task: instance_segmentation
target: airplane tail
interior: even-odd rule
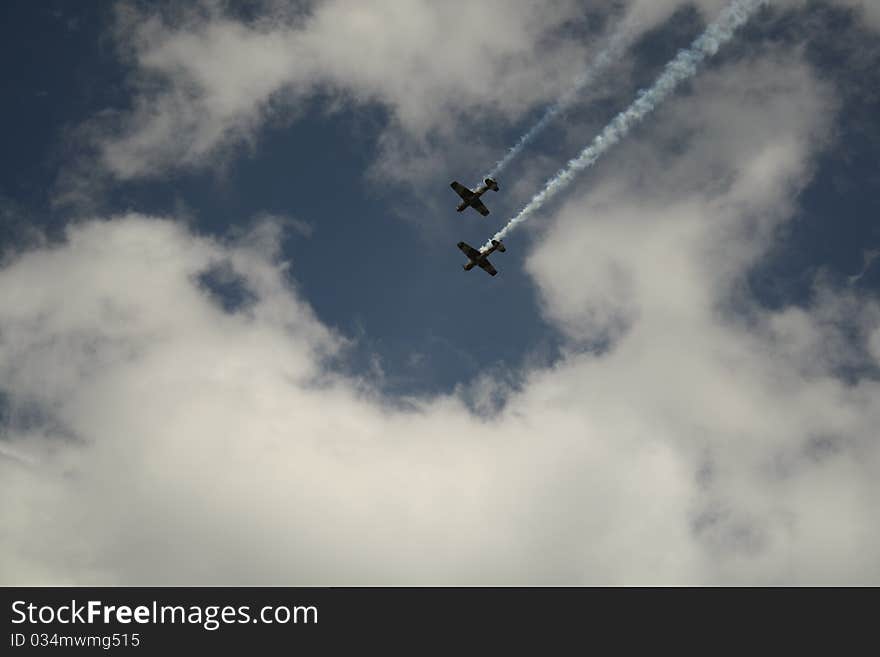
[[[486,178],[484,182],[490,190],[491,189],[496,192],[499,191],[499,186],[497,182],[492,178]]]
[[[506,247],[504,245],[501,241],[495,240],[493,239],[491,242],[494,247],[500,252],[503,253],[506,251]]]

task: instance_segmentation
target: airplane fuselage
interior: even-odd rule
[[[461,201],[457,208],[457,212],[462,212],[470,207],[477,211],[480,215],[487,216],[490,210],[481,202],[481,197],[487,190],[491,189],[495,191],[499,190],[498,183],[492,177],[487,177],[482,184],[478,185],[475,189],[471,189],[462,185],[457,181],[453,181],[450,185],[459,196]]]
[[[477,256],[468,258],[469,262],[462,267],[468,272],[476,266],[482,266],[488,263],[488,257],[497,251],[503,252],[506,250],[501,242],[497,242],[493,239],[492,244],[488,249],[480,249]],[[461,243],[458,247],[461,248]]]
[[[487,249],[480,249],[480,256],[475,264],[478,264],[480,260],[484,260],[494,253],[496,251],[500,249],[504,252],[504,249],[500,242],[493,241],[492,245]]]
[[[473,205],[473,201],[477,200],[490,188],[484,183],[477,187],[476,189],[472,190],[474,195],[470,200],[466,201],[462,201],[457,208],[457,212],[462,212]]]
[[[500,240],[492,239],[489,248],[485,248],[477,249],[464,242],[459,242],[457,246],[468,258],[468,263],[462,266],[466,271],[470,271],[473,267],[478,266],[492,276],[494,276],[498,273],[487,257],[496,251],[504,252],[506,249]]]

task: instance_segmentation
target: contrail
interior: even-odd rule
[[[753,13],[769,0],[734,0],[688,49],[679,51],[676,57],[667,64],[662,74],[648,90],[642,90],[629,108],[617,115],[583,151],[546,183],[543,189],[532,198],[530,202],[491,239],[500,240],[559,192],[569,185],[578,173],[592,165],[623,138],[642,120],[673,92],[680,83],[692,77],[701,63],[732,38],[736,30],[747,22]],[[492,244],[490,239],[483,248],[489,248]]]
[[[538,122],[533,125],[507,152],[481,180],[488,178],[495,178],[501,172],[518,156],[525,146],[535,139],[553,120],[560,112],[570,106],[580,94],[625,48],[628,40],[622,32],[618,32],[611,39],[609,45],[598,54],[592,63],[575,81],[574,85],[553,104],[547,109]]]

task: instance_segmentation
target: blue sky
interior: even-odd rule
[[[172,317],[167,345],[203,330],[204,345],[225,344],[207,363],[229,356],[262,393],[255,407],[236,407],[207,372],[189,383],[211,409],[229,403],[239,415],[252,452],[221,444],[244,461],[272,451],[263,444],[279,425],[302,423],[302,450],[325,431],[311,409],[351,425],[351,455],[311,468],[345,480],[349,465],[383,492],[381,481],[414,478],[403,498],[433,500],[449,486],[433,468],[468,468],[446,453],[430,457],[432,441],[481,434],[486,413],[506,428],[496,440],[531,444],[501,458],[500,476],[459,472],[471,494],[392,514],[387,525],[408,532],[404,518],[429,505],[438,527],[412,531],[427,542],[459,508],[503,509],[504,528],[482,515],[451,521],[450,532],[486,531],[459,561],[442,555],[438,572],[412,556],[397,566],[343,554],[335,572],[304,556],[312,571],[278,565],[287,582],[367,581],[370,571],[386,582],[770,582],[784,540],[800,541],[804,552],[784,569],[786,582],[857,581],[876,538],[857,539],[860,506],[841,554],[855,556],[853,569],[818,573],[811,543],[819,526],[793,482],[790,510],[759,504],[748,491],[771,463],[802,461],[818,435],[836,434],[847,457],[875,464],[876,445],[867,434],[880,342],[874,311],[880,286],[880,172],[880,24],[871,3],[779,1],[764,9],[632,134],[506,240],[508,252],[492,256],[500,276],[462,271],[458,240],[481,245],[715,18],[725,2],[602,3],[561,0],[542,13],[521,2],[490,26],[496,0],[470,5],[475,18],[457,38],[423,2],[405,20],[384,3],[360,5],[358,21],[339,2],[318,3],[305,12],[281,2],[255,2],[242,13],[214,1],[181,6],[118,2],[46,2],[5,2],[1,9],[6,154],[0,172],[0,206],[9,290],[33,284],[36,298],[68,300],[0,316],[10,335],[58,309],[125,307],[128,288],[139,309],[132,316]],[[151,355],[154,319],[135,328],[81,327],[72,318],[50,328],[44,342],[9,344],[0,364],[9,462],[39,462],[53,431],[101,446],[106,427],[139,427],[142,418],[95,410],[80,398],[108,398],[91,381],[118,381],[115,349]],[[593,555],[598,571],[578,562],[579,522],[607,528],[610,546],[635,538],[578,510],[578,501],[601,493],[580,491],[574,464],[589,443],[589,466],[619,482],[644,471],[657,474],[656,490],[611,492],[636,526],[662,524],[666,512],[678,516],[682,534],[667,537],[671,558],[652,572],[649,558],[612,566],[609,555]],[[501,189],[484,197],[492,214],[458,213],[450,180],[474,184],[598,54],[616,28],[629,39],[623,52],[499,178]],[[72,581],[176,581],[188,562],[138,569],[123,557],[125,540],[109,535],[92,547]],[[277,381],[261,350],[226,342],[245,317],[254,335],[240,341],[277,348],[297,364],[276,379],[331,381],[326,397],[312,400],[309,385],[292,393],[294,420],[265,407]],[[121,258],[133,239],[170,254],[199,290],[137,278]],[[84,291],[40,279],[37,258],[71,257],[44,270],[79,272],[80,243],[109,282]],[[364,517],[334,492],[320,503],[354,536],[363,518],[381,517],[386,494],[366,495]],[[314,556],[338,539],[306,513],[297,549]],[[26,563],[33,581],[62,580],[62,553]],[[74,368],[57,376],[59,392],[26,392],[56,358]],[[402,458],[393,448],[422,421],[426,451]],[[542,490],[529,507],[508,516],[503,490]],[[204,486],[175,482],[196,501],[226,472],[219,463],[206,470]],[[478,575],[491,549],[520,540],[508,561]],[[636,518],[642,496],[671,500],[657,518]],[[491,472],[495,439],[463,448]],[[812,430],[815,397],[843,412]],[[535,565],[543,541],[532,536],[561,517],[547,532],[553,565]],[[284,226],[277,241],[253,253],[263,224]],[[770,409],[750,395],[786,376]],[[139,381],[179,380],[148,359]],[[187,541],[209,540],[235,519],[218,518]],[[199,293],[223,306],[218,318],[203,321]],[[85,527],[94,484],[73,504]],[[271,571],[237,572],[236,581],[271,581]],[[213,413],[195,410],[184,426],[211,425]],[[21,479],[37,507],[46,487]],[[93,331],[84,352],[57,353]],[[722,472],[710,493],[696,472]],[[766,354],[765,361],[730,367],[748,352]],[[778,523],[779,514],[804,514],[802,525]],[[876,502],[877,488],[865,487],[851,497]],[[617,452],[640,435],[632,462]],[[532,453],[549,432],[561,443]],[[211,266],[233,262],[231,282]],[[271,540],[270,518],[253,520]],[[128,399],[152,395],[137,383]],[[414,39],[394,21],[412,20]],[[293,324],[290,346],[277,337]],[[654,426],[664,447],[652,453]],[[199,437],[194,453],[215,448]],[[24,555],[24,540],[4,549]],[[41,531],[20,521],[23,535]],[[534,578],[515,577],[534,565]],[[196,579],[217,581],[207,569]]]
[[[486,222],[475,214],[450,212],[456,202],[444,178],[476,181],[485,165],[469,163],[447,170],[443,178],[406,185],[365,176],[388,116],[382,106],[349,108],[328,112],[329,101],[320,97],[308,100],[295,121],[266,126],[256,137],[256,146],[228,157],[221,170],[176,173],[158,181],[125,183],[104,191],[96,201],[106,213],[133,211],[162,215],[183,209],[194,217],[199,230],[219,235],[264,213],[295,218],[313,227],[308,237],[293,232],[284,243],[298,285],[323,321],[358,339],[355,368],[381,362],[390,392],[446,390],[473,377],[482,368],[521,364],[524,353],[554,359],[560,336],[541,318],[531,283],[522,274],[522,249],[515,244],[502,258],[504,277],[493,281],[458,274],[458,238],[478,244],[518,207],[506,188],[488,201],[494,212]],[[7,3],[4,40],[5,124],[17,126],[8,136],[9,152],[0,193],[38,225],[59,226],[72,210],[52,208],[52,194],[60,170],[78,155],[69,132],[106,108],[124,109],[129,103],[125,81],[129,69],[118,57],[108,37],[114,3],[95,3],[85,7],[47,3]],[[810,14],[829,25],[808,43],[808,57],[820,73],[844,90],[841,131],[819,162],[814,179],[801,195],[797,217],[772,256],[756,268],[751,283],[764,303],[778,304],[806,298],[811,275],[821,266],[840,276],[859,274],[865,253],[880,244],[877,228],[876,173],[869,164],[876,152],[878,99],[867,94],[845,94],[856,78],[868,90],[866,75],[878,75],[868,61],[853,68],[854,52],[837,46],[841,28],[868,42],[877,38],[860,30],[852,11],[818,4]],[[644,34],[633,47],[639,77],[608,89],[607,97],[571,108],[563,120],[590,125],[610,118],[636,89],[649,85],[659,66],[699,33],[703,21],[694,7],[685,5],[666,22]],[[797,22],[780,19],[769,28],[752,25],[727,56],[765,38],[800,39]],[[500,157],[531,116],[478,138]],[[559,155],[558,164],[567,156],[552,128],[533,147]],[[861,287],[877,282],[872,266],[858,282]],[[592,24],[587,19],[580,28],[589,33]]]
[[[374,156],[376,138],[388,119],[380,106],[329,112],[321,98],[307,102],[298,121],[261,129],[255,150],[234,155],[218,170],[177,173],[160,181],[134,182],[103,191],[97,201],[106,213],[133,211],[162,215],[185,208],[201,231],[221,235],[263,213],[294,218],[313,227],[307,238],[293,230],[285,244],[285,256],[292,260],[297,283],[322,320],[359,340],[352,366],[369,368],[378,355],[391,392],[444,390],[473,377],[481,368],[520,363],[524,353],[539,352],[543,358],[552,357],[558,339],[536,311],[533,290],[515,265],[523,260],[515,248],[505,255],[504,278],[492,282],[460,274],[461,255],[454,244],[462,238],[479,245],[514,206],[502,193],[488,201],[494,212],[488,222],[475,214],[455,214],[457,199],[445,178],[470,182],[481,174],[475,166],[452,170],[428,187],[421,181],[410,186],[363,177]],[[78,152],[66,137],[73,128],[107,108],[126,108],[125,68],[106,38],[113,3],[74,9],[65,4],[12,3],[4,10],[12,14],[3,24],[18,27],[4,40],[10,72],[3,77],[11,85],[3,118],[18,127],[9,137],[22,159],[7,159],[2,194],[40,224],[57,225],[74,210],[52,208],[52,196],[58,173]],[[22,67],[15,56],[26,47],[40,54]]]

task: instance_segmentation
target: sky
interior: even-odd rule
[[[463,271],[459,240],[480,246],[513,217],[723,13],[726,0],[460,0],[282,1],[151,3],[122,0],[82,3],[9,1],[0,6],[5,138],[0,185],[0,581],[4,584],[258,584],[880,585],[880,483],[880,227],[880,5],[872,0],[769,0],[617,143],[505,237],[506,252],[491,255],[499,275]],[[475,185],[552,108],[552,116],[497,175],[500,190],[483,196],[492,213],[459,212],[450,180]]]

